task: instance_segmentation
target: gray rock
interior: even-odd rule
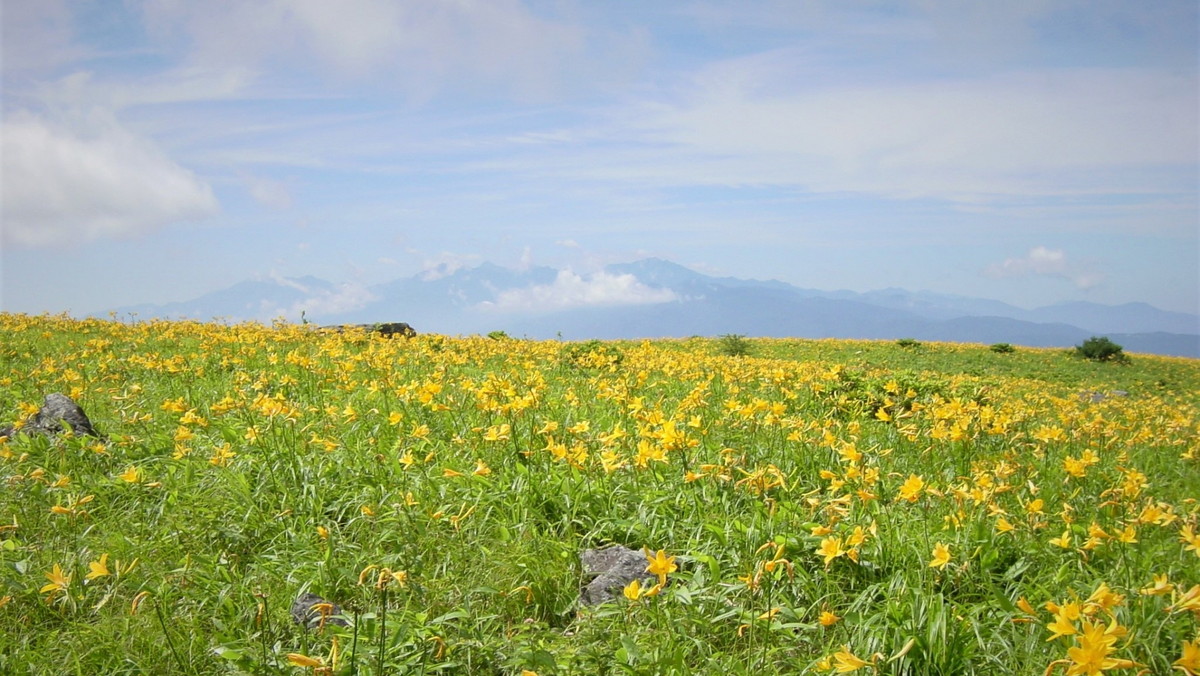
[[[55,436],[64,432],[69,427],[75,434],[102,438],[82,409],[70,398],[57,392],[46,396],[42,406],[37,413],[27,419],[24,426],[17,430],[11,426],[0,430],[0,436],[11,437],[17,433],[35,435]]]
[[[588,606],[610,601],[634,580],[655,580],[654,576],[647,574],[648,559],[642,551],[632,550],[620,545],[600,549],[589,549],[582,552],[580,557],[585,577],[593,578],[584,586],[581,595],[581,604]]]
[[[1092,403],[1099,403],[1113,397],[1128,397],[1128,392],[1123,390],[1113,390],[1108,392],[1091,391],[1080,393],[1080,400]]]
[[[348,626],[348,622],[341,616],[343,612],[340,606],[315,594],[306,592],[297,597],[291,606],[290,613],[294,622],[303,626],[307,629],[314,629],[320,626],[322,613],[314,607],[320,604],[328,603],[333,606],[324,623],[341,626]]]

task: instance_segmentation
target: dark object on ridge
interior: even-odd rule
[[[581,605],[589,606],[610,601],[634,580],[653,580],[654,576],[647,573],[648,559],[644,552],[628,549],[620,544],[602,549],[590,549],[582,551],[580,558],[585,576],[594,578],[584,586],[581,595]]]
[[[400,322],[390,322],[388,323],[362,324],[352,325],[337,325],[322,327],[326,329],[341,332],[353,328],[365,330],[365,331],[379,333],[381,336],[390,338],[396,335],[406,337],[413,337],[418,334],[408,323]]]
[[[320,627],[323,614],[325,624],[331,624],[345,627],[350,624],[341,616],[343,612],[340,606],[313,593],[304,593],[297,597],[291,606],[290,613],[294,622],[301,625],[310,630]],[[327,604],[331,607],[324,613],[317,606]]]
[[[58,393],[53,393],[46,396],[42,406],[37,413],[29,417],[21,427],[9,426],[0,430],[0,436],[12,438],[17,433],[33,435],[55,436],[64,432],[69,428],[75,435],[84,435],[100,438],[104,438],[95,428],[81,407],[68,397]]]
[[[409,324],[402,322],[394,322],[390,323],[381,323],[370,326],[384,337],[391,337],[395,335],[400,335],[404,337],[412,337],[416,336],[416,332]]]

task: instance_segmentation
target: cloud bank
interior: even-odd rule
[[[670,289],[654,288],[643,284],[630,274],[617,275],[601,272],[584,277],[569,270],[560,270],[553,284],[537,285],[520,289],[501,291],[494,302],[481,303],[479,307],[484,310],[509,313],[538,313],[580,308],[665,303],[678,300],[678,296]]]

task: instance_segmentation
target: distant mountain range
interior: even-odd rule
[[[277,318],[328,324],[405,321],[422,333],[467,334],[501,330],[520,338],[605,339],[710,336],[730,333],[769,337],[900,339],[1070,347],[1094,335],[1106,335],[1129,351],[1200,358],[1200,315],[1163,311],[1142,302],[1113,306],[1084,302],[1064,303],[1028,310],[992,300],[890,288],[866,293],[804,289],[786,283],[710,276],[662,259],[615,264],[589,275],[539,266],[514,271],[488,263],[472,268],[434,270],[375,286],[337,284],[312,277],[248,280],[185,302],[115,308],[119,316],[267,322]]]

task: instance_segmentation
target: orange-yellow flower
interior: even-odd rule
[[[931,567],[940,569],[949,563],[951,559],[951,554],[948,546],[938,541],[933,549],[932,558],[928,565]]]
[[[89,572],[84,579],[91,580],[110,575],[110,572],[107,566],[107,562],[109,554],[104,552],[99,559],[89,563]]]
[[[648,565],[645,572],[658,576],[659,584],[665,584],[667,574],[677,571],[674,556],[667,557],[664,550],[658,550],[655,554],[651,554],[647,548],[644,553],[647,557]]]
[[[642,586],[640,580],[635,579],[623,588],[623,594],[624,596],[631,601],[636,601],[640,599],[643,593]]]
[[[834,537],[830,536],[823,539],[818,549],[818,553],[823,556],[825,565],[829,566],[834,559],[847,553],[842,546],[842,539],[839,537]]]
[[[1174,590],[1174,585],[1169,581],[1167,573],[1160,575],[1154,575],[1152,584],[1141,589],[1140,593],[1144,595],[1161,595],[1169,593]]]
[[[916,502],[925,486],[923,479],[915,474],[910,474],[909,478],[902,484],[899,492],[898,499],[910,502]]]
[[[1182,645],[1182,653],[1180,658],[1171,664],[1174,668],[1181,671],[1188,676],[1198,676],[1200,673],[1200,640],[1194,641],[1184,641]]]
[[[71,581],[71,576],[63,572],[60,565],[55,563],[51,572],[44,574],[49,583],[40,588],[40,593],[48,593],[47,600],[53,599],[57,594],[66,593]]]
[[[833,654],[833,668],[836,673],[851,673],[863,667],[871,665],[871,663],[856,656],[851,652],[848,645],[844,645],[842,650],[838,651]]]

